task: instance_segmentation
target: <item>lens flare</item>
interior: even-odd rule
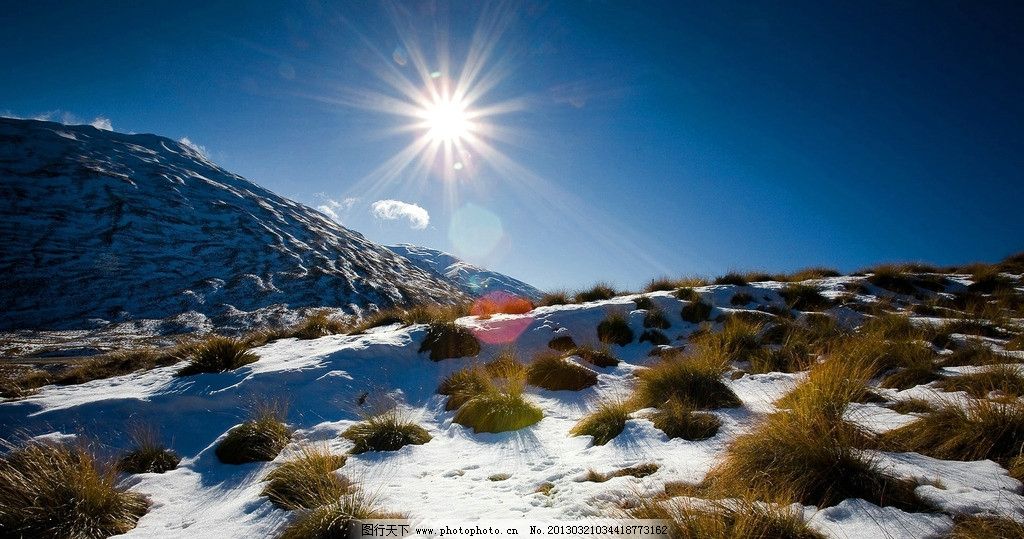
[[[448,97],[434,102],[421,112],[428,135],[432,141],[447,143],[459,142],[471,132],[473,125],[469,122],[465,104]]]

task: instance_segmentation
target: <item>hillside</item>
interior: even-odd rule
[[[355,315],[369,308],[429,302],[449,303],[463,298],[462,291],[435,273],[428,272],[305,206],[279,196],[221,168],[189,146],[156,135],[129,135],[82,126],[0,118],[0,274],[6,282],[0,290],[0,330],[92,328],[107,322],[178,317],[180,324],[192,327],[259,324],[267,317],[280,317],[283,308],[330,307]]]
[[[464,261],[446,252],[408,244],[399,244],[388,248],[409,260],[420,268],[442,276],[447,280],[456,284],[468,295],[476,297],[499,291],[508,293],[535,301],[539,300],[543,294],[540,290],[524,282],[506,275],[479,267]]]

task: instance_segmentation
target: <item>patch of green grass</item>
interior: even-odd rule
[[[714,437],[721,425],[721,421],[715,415],[705,412],[695,411],[691,406],[676,398],[671,398],[658,407],[650,418],[655,427],[662,431],[670,438],[680,438],[691,441],[697,441]]]
[[[600,342],[607,344],[615,344],[621,346],[625,346],[631,343],[634,339],[634,335],[625,317],[621,313],[613,312],[607,315],[597,326],[597,335]]]
[[[429,352],[430,360],[439,361],[444,359],[477,356],[480,352],[480,343],[471,330],[452,322],[437,322],[429,325],[425,336],[419,348],[418,353]]]
[[[486,432],[493,433],[517,430],[533,425],[543,418],[543,414],[540,408],[525,399],[521,392],[514,392],[489,390],[470,399],[459,408],[453,420],[454,422],[471,428],[477,433]]]
[[[613,287],[606,283],[598,283],[588,290],[581,291],[576,294],[574,299],[576,303],[580,303],[611,299],[618,295],[618,291]]]
[[[527,380],[530,385],[550,390],[563,390],[578,391],[597,384],[597,373],[557,354],[544,353],[537,356],[526,368]]]
[[[187,358],[189,363],[178,371],[178,376],[186,376],[204,373],[217,373],[229,371],[254,362],[260,358],[251,352],[244,342],[238,339],[213,335],[204,339],[193,346]]]
[[[721,354],[710,351],[700,351],[692,356],[682,356],[678,354],[670,354],[661,356],[658,361],[647,368],[637,372],[637,382],[634,392],[634,403],[639,407],[659,406],[674,398],[695,408],[702,409],[739,406],[741,402],[728,386],[723,382],[722,377],[727,365],[727,359]]]
[[[375,451],[395,451],[407,445],[421,445],[429,442],[432,438],[424,428],[403,416],[397,408],[393,408],[367,416],[361,421],[345,430],[341,436],[353,442],[354,446],[351,451],[354,454]]]
[[[134,528],[139,518],[148,511],[149,503],[142,495],[118,487],[116,468],[100,461],[83,446],[38,442],[30,442],[13,448],[0,458],[0,533],[6,537],[54,537],[99,538],[126,533]]]
[[[620,434],[624,428],[631,410],[627,403],[620,401],[601,401],[594,410],[580,420],[570,431],[570,435],[575,436],[589,435],[593,437],[593,445],[604,445]]]
[[[283,409],[279,406],[265,404],[257,407],[249,420],[231,429],[216,447],[215,452],[220,461],[229,464],[240,464],[252,462],[273,460],[288,443],[291,437],[291,431],[283,421]]]
[[[304,509],[313,509],[339,500],[351,487],[350,483],[334,472],[345,464],[347,458],[343,455],[334,455],[325,447],[303,446],[298,453],[273,469],[264,479],[266,483],[260,494],[269,498],[274,505],[287,510]]]

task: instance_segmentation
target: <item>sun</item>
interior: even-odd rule
[[[447,97],[437,99],[423,108],[420,115],[424,121],[424,126],[427,130],[427,135],[433,142],[448,143],[455,143],[467,137],[472,132],[472,124],[469,119],[470,115],[464,103],[457,99]]]

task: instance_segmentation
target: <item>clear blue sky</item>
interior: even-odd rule
[[[409,242],[447,250],[545,288],[579,287],[601,279],[632,288],[659,274],[717,274],[733,269],[787,270],[821,264],[848,270],[883,261],[918,260],[941,264],[997,259],[1024,248],[1024,57],[1024,2],[534,2],[509,5],[412,1],[393,9],[371,1],[259,3],[253,2],[153,2],[7,2],[0,17],[0,111],[28,118],[57,110],[53,117],[108,118],[116,131],[154,133],[201,143],[221,165],[287,197],[315,206],[357,198],[336,211],[344,224],[382,243]],[[402,98],[378,76],[385,71],[421,84],[405,47],[416,41],[427,65],[442,71],[438,43],[450,49],[453,66],[441,76],[455,78],[478,24],[495,18],[506,25],[499,39],[485,31],[492,48],[485,69],[503,76],[475,106],[514,100],[520,107],[492,119],[509,136],[493,142],[509,163],[483,163],[457,171],[403,172],[382,183],[370,174],[423,133],[395,132],[402,118],[352,104],[353,92]],[[371,214],[371,203],[386,198],[415,204],[430,212],[430,225],[415,230],[407,219],[385,220]]]

